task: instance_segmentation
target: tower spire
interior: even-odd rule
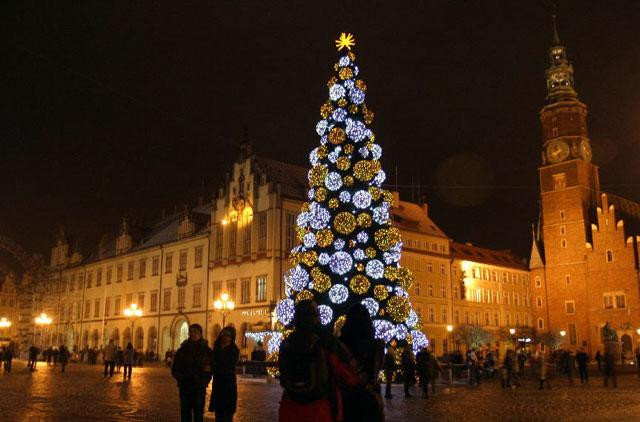
[[[561,43],[558,33],[557,28],[557,24],[556,15],[554,14],[552,15],[553,27],[553,44],[554,46],[558,46],[562,44]]]

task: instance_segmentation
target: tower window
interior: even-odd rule
[[[606,262],[612,262],[613,260],[613,251],[609,249],[609,250],[606,251]]]
[[[542,318],[538,318],[537,323],[538,329],[544,329],[544,320]]]
[[[565,218],[565,212],[566,211],[562,210],[560,212],[560,219],[564,220]]]
[[[537,308],[538,307],[542,307],[542,297],[538,296],[536,299]]]
[[[561,246],[562,248],[566,248],[567,247],[567,243],[566,239],[562,239],[561,242]]]
[[[560,233],[561,235],[565,235],[566,233],[566,229],[564,225],[560,226]]]
[[[541,278],[538,276],[536,276],[535,279],[535,287],[539,288],[540,286],[541,288]]]
[[[552,137],[557,137],[558,135],[558,129],[557,127],[553,127],[552,130]]]
[[[554,189],[555,190],[565,189],[566,187],[566,177],[565,173],[558,173],[560,174],[555,174],[552,176]]]

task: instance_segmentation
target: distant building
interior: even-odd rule
[[[636,331],[640,326],[640,285],[638,244],[640,237],[640,204],[600,190],[599,168],[591,162],[592,155],[587,127],[587,106],[579,100],[574,85],[573,68],[567,57],[566,48],[560,41],[554,24],[553,46],[549,49],[549,66],[546,72],[547,86],[547,102],[540,112],[542,127],[542,165],[539,169],[541,220],[534,234],[530,260],[532,309],[536,331],[541,332],[565,333],[562,347],[574,349],[584,347],[592,354],[603,349],[601,330],[607,321],[616,329],[622,343],[622,351],[630,357],[634,348],[640,346],[640,337]]]

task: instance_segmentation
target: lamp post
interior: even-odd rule
[[[454,328],[453,325],[448,325],[447,324],[446,329],[448,333],[449,340],[451,343],[451,347],[450,345],[451,352],[449,352],[448,372],[449,378],[449,385],[452,385],[452,358],[451,353],[454,349],[453,342],[453,337],[452,333]]]
[[[137,304],[133,303],[130,306],[123,311],[124,315],[130,319],[131,323],[131,342],[135,344],[134,337],[134,325],[135,319],[142,316],[143,312],[141,309],[139,309]]]
[[[44,326],[50,326],[52,322],[52,318],[48,317],[46,313],[42,312],[39,316],[35,318],[35,322],[36,326],[40,326],[41,328],[41,332],[40,345],[42,348],[43,342],[43,332]],[[35,335],[35,329],[34,331],[34,337]]]
[[[516,333],[516,329],[514,328],[510,328],[509,331],[513,345],[514,345],[514,350],[518,351],[517,350],[517,344]]]
[[[235,303],[229,299],[229,295],[226,293],[222,293],[219,298],[219,299],[214,301],[214,308],[220,311],[222,315],[222,326],[224,329],[226,321],[226,317],[229,313],[231,311],[235,308]]]

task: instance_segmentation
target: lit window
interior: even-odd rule
[[[258,276],[256,280],[256,301],[258,302],[262,302],[267,300],[267,283],[266,276]]]

